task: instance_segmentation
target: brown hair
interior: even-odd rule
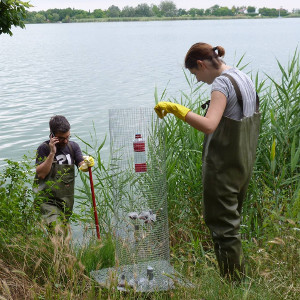
[[[54,134],[55,134],[59,132],[65,133],[69,131],[70,129],[70,125],[68,121],[64,116],[60,115],[56,115],[51,117],[49,123],[50,131]]]
[[[211,61],[214,68],[219,69],[222,63],[222,60],[218,57],[222,57],[225,55],[225,51],[223,47],[219,46],[213,47],[210,45],[206,43],[197,43],[193,45],[192,45],[190,49],[188,51],[185,58],[185,68],[189,69],[196,68],[197,68],[197,60],[209,60]]]

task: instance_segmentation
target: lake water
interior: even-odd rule
[[[0,35],[0,166],[4,164],[4,158],[19,160],[25,154],[33,154],[38,145],[48,137],[48,120],[54,114],[66,115],[72,126],[71,132],[88,141],[94,124],[100,141],[108,134],[108,110],[115,108],[145,106],[153,107],[155,86],[160,95],[167,86],[168,97],[177,97],[181,90],[188,89],[182,68],[185,54],[193,43],[200,41],[222,46],[226,49],[225,62],[232,66],[246,52],[244,61],[250,64],[247,70],[265,72],[275,78],[278,73],[276,58],[286,65],[300,41],[300,18],[290,19],[277,18],[261,20],[220,20],[102,23],[46,24],[27,25],[25,30],[15,28],[13,37],[6,35]],[[108,139],[103,155],[108,157]]]

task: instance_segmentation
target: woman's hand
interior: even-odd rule
[[[154,109],[159,117],[161,119],[166,116],[167,113],[171,113],[182,120],[185,121],[185,118],[186,114],[191,110],[184,106],[176,103],[168,102],[159,102],[155,107]]]

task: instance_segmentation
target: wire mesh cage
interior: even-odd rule
[[[169,261],[167,202],[165,156],[165,149],[162,124],[153,113],[153,109],[145,108],[133,109],[111,110],[109,115],[110,119],[111,167],[113,174],[114,206],[114,213],[116,220],[115,234],[116,238],[116,255],[119,265],[134,264],[145,261],[161,259]]]
[[[171,277],[176,274],[170,263],[168,219],[167,206],[166,167],[164,129],[164,123],[157,116],[152,108],[137,108],[133,109],[115,109],[109,111],[110,146],[111,160],[111,169],[113,181],[113,191],[115,226],[116,254],[117,267],[92,272],[92,276],[99,282],[107,286],[114,276],[119,289],[124,289],[128,286],[142,292],[157,290],[167,290],[174,287],[174,281]]]

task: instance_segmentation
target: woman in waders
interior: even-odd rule
[[[160,102],[155,106],[155,110],[161,119],[168,113],[172,113],[196,129],[205,133],[202,157],[203,201],[204,207],[204,219],[210,230],[221,275],[233,279],[240,279],[244,273],[244,265],[241,241],[240,228],[242,204],[246,194],[254,163],[260,124],[259,103],[254,84],[247,75],[235,68],[226,65],[221,59],[226,52],[222,46],[213,47],[205,43],[196,43],[188,51],[185,58],[185,66],[191,73],[195,75],[198,82],[204,82],[211,85],[211,99],[205,116],[201,116],[181,105],[169,102]]]
[[[93,158],[89,156],[83,156],[80,147],[76,142],[70,141],[70,125],[68,121],[64,116],[56,115],[51,118],[49,122],[50,134],[49,139],[41,144],[37,149],[36,166],[36,172],[35,181],[37,186],[33,190],[40,195],[36,204],[39,209],[43,219],[50,229],[57,223],[62,221],[67,222],[72,213],[74,201],[75,166],[76,165],[79,169],[84,172],[88,171],[88,167],[91,167],[95,164]]]

